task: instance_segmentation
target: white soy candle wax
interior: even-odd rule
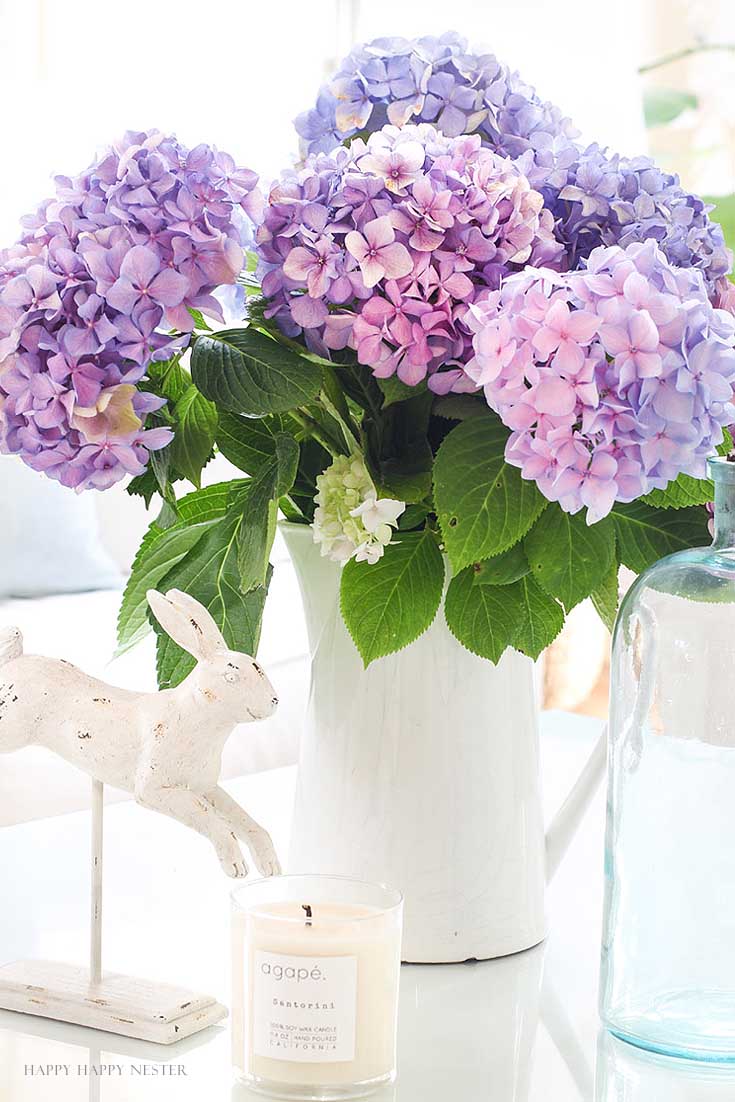
[[[245,885],[233,892],[233,981],[232,1014],[233,1065],[251,1089],[280,1098],[334,1100],[361,1097],[394,1080],[403,901],[399,891],[342,877],[294,875],[270,878]]]

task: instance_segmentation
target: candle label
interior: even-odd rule
[[[354,1060],[357,986],[357,958],[353,956],[329,957],[293,956],[256,950],[254,954],[253,999],[253,1048],[256,1056],[299,1062],[339,1062]]]

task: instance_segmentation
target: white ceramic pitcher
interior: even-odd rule
[[[447,629],[441,609],[429,630],[410,646],[365,668],[339,613],[339,566],[321,557],[308,526],[286,523],[281,525],[301,586],[312,659],[311,690],[302,744],[288,871],[346,874],[399,887],[405,895],[404,961],[433,963],[497,957],[529,948],[545,936],[544,883],[555,869],[605,768],[605,744],[602,738],[545,838],[539,789],[537,713],[531,660],[511,650],[495,666],[463,649]]]

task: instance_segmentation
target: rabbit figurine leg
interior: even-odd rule
[[[249,849],[256,867],[262,876],[280,875],[281,867],[270,836],[267,831],[248,815],[225,790],[218,786],[205,793],[205,797],[212,805],[217,813],[227,822],[238,838],[245,842]]]
[[[235,835],[230,826],[216,811],[209,800],[185,787],[175,786],[162,786],[149,780],[145,783],[136,785],[136,800],[142,806],[162,813],[197,831],[212,843],[223,869],[228,876],[239,878],[247,876],[248,869]]]

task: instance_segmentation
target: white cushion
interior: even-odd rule
[[[120,572],[101,542],[93,493],[77,494],[27,466],[16,456],[0,455],[0,516],[2,523],[0,534],[0,597],[26,597],[114,588],[122,585]]]

